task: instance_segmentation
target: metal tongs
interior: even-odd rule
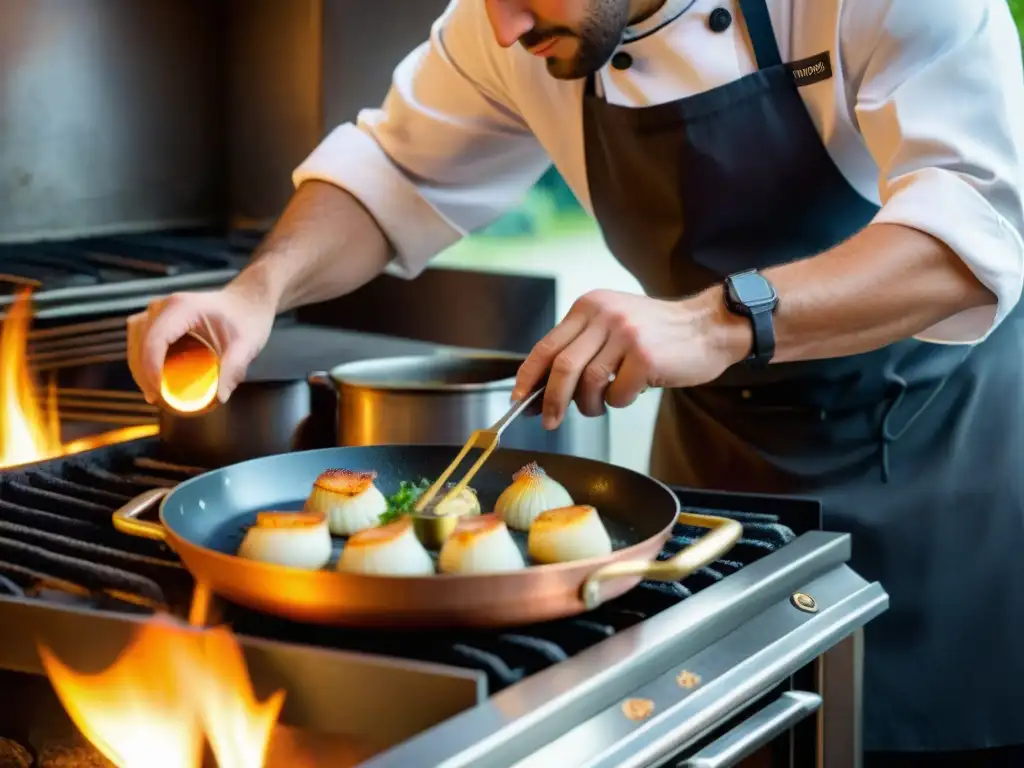
[[[457,456],[435,482],[419,497],[414,506],[414,514],[421,513],[448,481],[472,448],[480,448],[483,452],[463,478],[442,499],[440,504],[461,494],[492,453],[498,447],[501,435],[512,421],[524,412],[544,392],[545,386],[542,385],[524,398],[514,403],[510,409],[495,423],[489,428],[473,432]]]

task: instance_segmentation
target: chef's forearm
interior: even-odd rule
[[[775,314],[776,352],[773,362],[786,362],[844,356],[867,352],[915,335],[960,312],[996,302],[995,296],[978,280],[960,258],[944,244],[923,232],[899,225],[879,224],[867,227],[856,236],[829,251],[815,257],[766,270],[764,274],[774,284],[780,300]],[[732,359],[739,362],[749,353],[751,342],[750,323],[719,311],[718,337]],[[721,302],[720,287],[701,296],[708,305]]]
[[[344,295],[360,287],[381,273],[392,255],[390,244],[370,213],[348,192],[324,182],[310,181],[302,184],[293,196],[286,209],[247,267],[232,283],[231,289],[244,290],[275,306],[279,312]]]

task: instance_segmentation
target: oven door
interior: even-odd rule
[[[812,691],[793,689],[774,692],[721,725],[714,728],[711,734],[692,746],[667,759],[663,758],[648,765],[669,768],[811,768],[817,765],[817,714],[822,704],[822,697]],[[680,723],[680,730],[686,730],[687,726]]]

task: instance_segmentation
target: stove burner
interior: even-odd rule
[[[202,470],[161,461],[155,440],[145,440],[101,449],[0,474],[0,606],[8,597],[67,602],[107,611],[166,610],[182,617],[186,616],[193,581],[172,552],[162,544],[122,535],[112,528],[111,512],[138,494],[156,486],[172,486]],[[299,624],[220,601],[221,618],[240,635],[423,660],[482,671],[487,676],[491,694],[570,657],[674,605],[792,541],[794,533],[775,516],[687,507],[692,512],[729,516],[744,524],[744,536],[724,559],[702,569],[680,583],[642,582],[637,588],[585,615],[507,631],[418,631],[416,643],[409,643],[407,633],[348,629]],[[663,560],[701,536],[705,530],[679,525],[661,555]]]

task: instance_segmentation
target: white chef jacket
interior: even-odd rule
[[[827,152],[861,196],[882,206],[875,221],[902,224],[928,233],[947,244],[997,297],[997,305],[969,310],[928,329],[920,338],[944,343],[970,343],[984,338],[1019,301],[1024,277],[1022,178],[1024,168],[1024,84],[1020,41],[1005,0],[766,0],[784,61],[798,61],[829,50],[835,74],[831,79],[799,89]],[[585,163],[581,105],[584,81],[559,81],[547,74],[545,62],[518,46],[500,48],[487,21],[484,0],[453,0],[424,43],[399,63],[382,108],[361,111],[356,122],[335,129],[294,172],[295,185],[314,178],[348,189],[371,212],[397,251],[390,272],[415,277],[435,254],[515,207],[552,162],[587,210],[591,210]],[[620,46],[634,61],[626,71],[606,66],[597,73],[598,89],[610,103],[642,108],[687,97],[735,80],[758,69],[736,0],[697,0],[682,14],[671,0],[661,11],[629,31],[635,39]],[[709,29],[710,12],[725,6],[736,21],[721,33]]]

